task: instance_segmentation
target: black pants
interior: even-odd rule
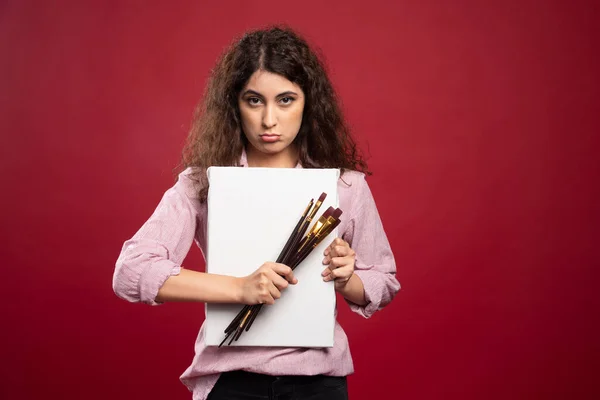
[[[240,371],[222,373],[207,400],[293,400],[348,400],[346,377],[333,377],[321,375],[313,376],[281,376],[277,377]]]

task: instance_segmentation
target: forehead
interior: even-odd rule
[[[292,91],[302,95],[302,91],[300,87],[283,76],[278,74],[262,70],[258,70],[252,74],[245,86],[243,90],[252,90],[267,96],[272,95],[276,95],[288,91]]]

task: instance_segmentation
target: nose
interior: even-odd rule
[[[265,129],[269,129],[277,125],[277,118],[276,111],[273,106],[267,106],[263,108],[262,124]]]

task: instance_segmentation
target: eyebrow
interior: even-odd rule
[[[243,92],[242,96],[252,95],[263,98],[265,97],[261,94],[253,90],[245,90],[247,91]],[[276,96],[277,97],[287,96],[292,95],[298,96],[299,95],[295,92],[291,91],[288,91],[281,93]]]

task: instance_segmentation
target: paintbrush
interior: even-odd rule
[[[317,202],[313,205],[312,198],[299,220],[279,255],[277,259],[277,263],[282,263],[287,265],[294,270],[322,241],[340,222],[339,218],[343,211],[329,207],[321,217],[317,219],[312,227],[306,235],[303,234],[314,218],[326,197],[326,193],[322,193]],[[229,339],[229,344],[239,339],[243,332],[249,330],[261,309],[263,304],[251,305],[245,305],[224,331],[226,336],[219,346],[220,347]]]

